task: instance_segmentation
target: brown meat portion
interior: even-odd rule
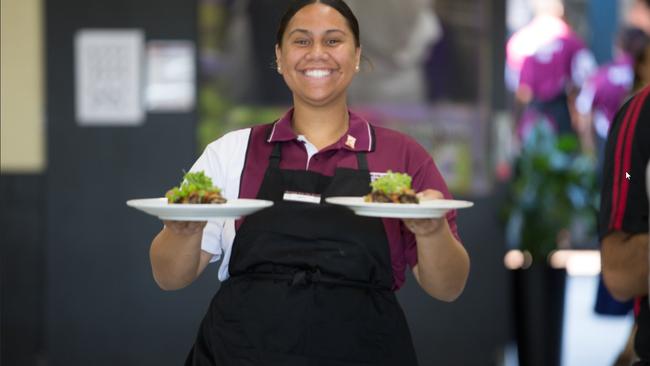
[[[201,198],[198,193],[199,192],[194,191],[189,194],[186,199],[187,199],[187,202],[184,203],[196,204],[201,203]]]
[[[202,204],[200,203],[209,204],[222,204],[228,201],[219,194],[221,193],[213,192],[206,192],[202,198],[197,191],[194,192],[191,192],[188,196],[179,199],[171,203],[178,204]]]
[[[222,204],[227,202],[227,200],[222,197],[219,193],[215,192],[209,192],[204,195],[202,203],[206,203],[217,204]]]
[[[367,197],[366,201],[380,203],[419,203],[417,196],[412,192],[405,193],[401,194],[396,194],[388,195],[382,192],[374,191],[369,195],[365,197]]]
[[[418,197],[412,194],[403,194],[399,196],[399,202],[402,203],[419,203]]]
[[[382,192],[376,191],[371,193],[371,201],[374,202],[386,203],[390,203],[392,202],[390,197],[384,193]]]

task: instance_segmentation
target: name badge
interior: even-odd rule
[[[300,202],[317,204],[321,204],[321,196],[317,194],[313,194],[300,192],[294,192],[286,191],[283,196],[283,200],[288,201]]]

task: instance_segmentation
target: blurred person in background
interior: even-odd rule
[[[587,81],[576,102],[577,111],[579,115],[584,145],[589,146],[594,146],[596,156],[599,162],[598,166],[602,167],[606,140],[609,129],[616,112],[629,96],[637,92],[650,82],[650,74],[647,70],[650,66],[650,37],[640,29],[634,28],[627,28],[620,33],[616,50],[617,58],[611,63],[603,66]],[[604,315],[623,316],[628,314],[633,307],[633,301],[620,302],[613,298],[606,288],[601,273],[597,292],[595,308],[596,313]],[[634,356],[633,342],[636,330],[634,325],[624,348],[618,357],[614,365],[619,366],[629,365]],[[599,180],[602,180],[602,172],[598,170]]]
[[[650,37],[640,29],[634,28],[627,28],[620,33],[615,51],[615,60],[599,68],[587,81],[576,99],[576,109],[580,117],[579,130],[584,133],[585,145],[594,149],[598,160],[602,162],[602,156],[604,152],[604,146],[611,122],[618,110],[628,97],[639,90],[650,81],[644,71],[647,67],[646,63],[650,62],[647,58],[646,53],[650,43]]]
[[[633,0],[633,2],[629,8],[625,15],[625,22],[631,27],[637,28],[643,30],[646,34],[650,35],[650,0]]]
[[[638,366],[650,366],[650,307],[648,301],[648,275],[649,211],[645,171],[650,159],[650,86],[645,86],[619,110],[609,130],[605,152],[599,216],[599,235],[601,246],[602,276],[607,289],[618,300],[622,302],[634,299],[637,332],[634,341],[634,348],[640,360],[634,364]]]
[[[426,78],[424,64],[434,45],[442,37],[442,29],[433,8],[433,0],[381,0],[381,7],[374,2],[364,0],[348,0],[349,7],[359,16],[360,23],[364,25],[361,35],[364,40],[363,49],[364,57],[371,61],[371,72],[361,72],[350,86],[349,95],[351,104],[418,104],[426,102],[427,96]]]
[[[395,293],[403,285],[408,267],[426,294],[443,301],[452,301],[461,295],[469,274],[469,258],[457,235],[455,210],[438,219],[386,219],[362,217],[341,206],[320,204],[321,198],[340,196],[361,196],[370,193],[371,179],[389,171],[404,172],[412,177],[412,189],[427,199],[451,197],[431,156],[413,139],[395,131],[375,126],[348,109],[347,94],[349,85],[358,73],[362,53],[358,20],[343,0],[293,0],[285,13],[276,34],[275,52],[277,69],[292,93],[293,107],[276,122],[234,131],[209,144],[191,170],[205,172],[227,199],[254,198],[274,201],[273,206],[240,220],[215,220],[196,222],[168,221],[151,243],[150,257],[154,278],[161,288],[169,290],[184,288],[198,278],[209,263],[221,259],[218,278],[223,281],[208,310],[185,364],[194,366],[283,365],[357,365],[414,366],[418,364],[408,325]]]
[[[509,89],[514,92],[518,105],[516,109],[517,127],[517,135],[521,142],[525,139],[534,124],[543,121],[550,124],[557,133],[573,133],[573,103],[579,89],[596,68],[595,58],[583,41],[571,28],[564,19],[564,6],[562,0],[533,0],[534,17],[529,24],[514,33],[507,43],[506,50],[506,83]]]

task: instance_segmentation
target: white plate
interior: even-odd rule
[[[134,199],[126,202],[128,206],[133,207],[164,220],[189,221],[205,221],[211,219],[236,219],[248,215],[265,208],[272,206],[273,202],[269,201],[252,199],[233,199],[223,204],[172,204],[168,203],[166,198],[150,198],[148,199]]]
[[[449,210],[472,207],[473,203],[468,201],[452,200],[429,200],[421,201],[417,204],[376,203],[372,202],[365,202],[363,197],[332,197],[326,198],[326,202],[333,204],[346,206],[354,211],[357,215],[364,216],[390,218],[438,218],[443,217]]]

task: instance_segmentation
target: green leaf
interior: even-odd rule
[[[379,191],[389,195],[392,194],[400,194],[410,190],[411,188],[412,178],[408,174],[400,173],[395,173],[389,170],[386,175],[383,176],[370,183],[373,191]]]
[[[174,187],[165,195],[171,201],[177,201],[188,196],[193,192],[197,192],[201,198],[208,192],[213,192],[220,193],[221,191],[218,187],[214,186],[211,178],[206,175],[204,171],[185,173],[180,186]]]
[[[583,244],[595,237],[595,212],[598,202],[598,190],[596,184],[596,168],[593,158],[581,155],[579,149],[580,145],[576,135],[555,136],[548,127],[541,123],[534,128],[524,143],[520,154],[515,162],[514,179],[510,182],[508,199],[505,205],[504,216],[506,222],[508,245],[530,251],[534,258],[544,259],[556,246],[557,234],[563,230],[570,230],[575,244]]]

